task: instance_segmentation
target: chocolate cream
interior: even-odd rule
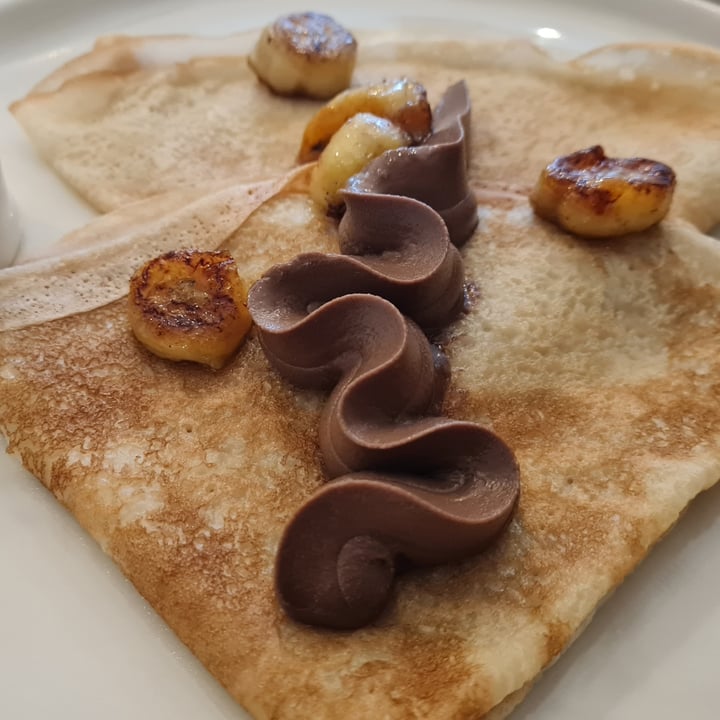
[[[423,333],[455,320],[463,305],[463,268],[456,246],[468,240],[477,222],[476,202],[466,183],[466,138],[470,106],[464,82],[449,88],[435,114],[435,129],[425,145],[386,152],[351,182],[345,194],[346,212],[339,226],[341,254],[308,253],[271,269],[251,290],[248,303],[268,359],[287,380],[300,386],[332,389],[320,420],[319,443],[328,477],[333,478],[295,512],[281,540],[276,561],[276,588],[281,604],[290,616],[310,625],[352,630],[373,621],[388,603],[396,570],[404,565],[430,565],[462,559],[483,549],[507,524],[519,495],[519,472],[513,453],[498,436],[475,424],[438,416],[449,373],[447,361]]]

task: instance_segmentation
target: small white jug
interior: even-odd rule
[[[0,267],[5,267],[11,264],[18,254],[23,235],[20,224],[17,209],[7,191],[0,165]]]

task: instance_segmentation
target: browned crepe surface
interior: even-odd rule
[[[681,220],[615,243],[584,243],[534,219],[523,197],[482,197],[480,229],[463,252],[468,280],[480,290],[470,313],[446,332],[454,379],[445,405],[449,414],[489,424],[515,448],[523,475],[522,500],[509,530],[490,551],[469,562],[408,574],[401,579],[392,605],[376,625],[354,633],[330,633],[298,626],[283,616],[272,593],[274,547],[289,516],[323,481],[315,439],[321,395],[296,391],[275,376],[252,338],[229,367],[219,372],[159,360],[138,347],[129,331],[122,300],[83,314],[0,334],[0,421],[12,448],[119,564],[141,592],[231,693],[257,718],[333,718],[349,713],[358,718],[476,718],[506,699],[492,717],[503,717],[540,671],[558,655],[595,608],[674,522],[691,497],[714,483],[720,473],[720,335],[720,255],[714,243]],[[332,249],[336,238],[304,195],[286,191],[259,208],[227,242],[250,281],[266,266],[305,249]]]
[[[527,42],[489,43],[389,40],[383,36],[361,36],[355,83],[407,75],[425,84],[434,103],[449,84],[464,78],[469,86],[473,107],[471,180],[477,185],[527,191],[543,166],[556,156],[601,142],[610,156],[651,156],[661,150],[661,160],[673,166],[682,178],[674,208],[705,230],[720,219],[720,210],[692,204],[699,188],[707,194],[720,194],[720,179],[708,168],[720,163],[720,54],[711,50],[665,45],[609,46],[570,63],[556,62]],[[40,153],[69,184],[98,209],[106,211],[162,191],[228,177],[247,182],[284,173],[293,165],[305,124],[320,104],[276,97],[257,81],[242,53],[253,44],[256,32],[221,40],[201,41],[191,38],[111,38],[100,42],[94,51],[54,73],[11,109]]]
[[[689,500],[717,480],[720,470],[718,295],[720,264],[715,242],[697,232],[719,219],[720,131],[716,112],[718,57],[695,50],[650,48],[632,80],[616,76],[632,48],[601,51],[613,72],[589,73],[587,65],[557,66],[524,45],[495,49],[448,43],[418,49],[378,44],[377,67],[419,73],[436,99],[448,81],[467,76],[475,104],[472,171],[477,188],[525,189],[541,165],[558,153],[602,141],[610,154],[645,154],[674,164],[680,181],[673,219],[657,230],[613,243],[580,242],[534,219],[523,196],[481,192],[480,229],[464,251],[468,281],[477,290],[470,314],[447,331],[446,344],[455,373],[445,409],[452,415],[489,424],[515,448],[524,477],[520,509],[508,532],[491,551],[467,563],[409,574],[398,583],[396,599],[378,624],[353,634],[331,634],[289,623],[276,606],[270,581],[275,547],[286,520],[323,480],[314,437],[322,396],[294,390],[275,377],[252,338],[229,367],[220,372],[159,361],[134,344],[116,288],[73,316],[0,333],[0,426],[23,461],[77,517],[179,635],[238,700],[258,718],[449,718],[504,717],[611,591],[674,522]],[[169,197],[103,219],[100,234],[117,253],[110,266],[115,279],[134,262],[146,236],[164,247],[179,227],[183,244],[224,243],[235,254],[246,282],[300,250],[335,248],[331,226],[293,186],[255,211],[236,233],[231,230],[258,205],[241,187],[221,183],[189,213]],[[106,120],[100,57],[87,76],[84,61],[48,81],[42,93],[24,102],[36,142],[77,137],[81,149]],[[176,68],[138,69],[123,40],[102,49],[124,65],[112,73],[115,100],[155,82],[174,107],[236,89],[228,60],[206,60]],[[139,195],[226,172],[211,153],[199,166],[182,135],[174,164],[153,175],[153,158],[138,165],[149,181]],[[47,271],[64,273],[62,261],[0,272],[0,294],[24,287],[43,302],[27,321],[35,322],[54,305],[44,289]],[[85,271],[89,289],[104,276],[95,270],[103,249],[92,242],[96,225],[69,239],[71,267]],[[88,127],[84,117],[66,122],[70,87],[84,94],[97,83],[97,116]],[[106,207],[138,197],[138,185],[120,164],[112,168],[125,185],[97,186]],[[64,170],[55,154],[51,160],[79,189],[97,184],[82,160]],[[289,130],[275,138],[270,157],[291,165]],[[179,96],[165,74],[190,80]],[[93,143],[97,158],[122,158],[123,143],[104,156]],[[224,129],[228,149],[247,140]],[[0,313],[0,329],[13,326],[14,312]],[[224,227],[216,230],[211,218],[218,207]]]

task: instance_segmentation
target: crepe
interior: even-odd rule
[[[720,252],[716,243],[679,218],[645,234],[605,243],[580,241],[533,217],[525,197],[492,192],[481,196],[479,229],[463,251],[467,280],[480,291],[468,315],[448,329],[443,341],[454,371],[445,411],[493,427],[516,451],[523,477],[521,504],[508,530],[490,550],[464,563],[409,573],[400,579],[392,604],[376,624],[351,634],[320,631],[291,622],[277,606],[272,587],[274,553],[285,522],[324,480],[315,438],[323,395],[290,387],[271,370],[254,337],[231,364],[220,372],[160,360],[139,347],[129,331],[123,299],[87,312],[0,333],[0,422],[13,451],[77,518],[202,662],[255,718],[334,718],[352,711],[353,718],[447,718],[504,716],[577,633],[600,602],[670,528],[688,502],[720,477],[720,414],[716,390],[720,381]],[[236,256],[244,279],[250,283],[268,266],[306,249],[333,250],[336,240],[334,225],[317,213],[298,179],[260,206],[222,245]],[[29,284],[43,277],[44,268],[31,264],[21,268]]]
[[[606,47],[568,63],[557,62],[528,42],[492,43],[403,39],[375,33],[360,36],[356,84],[405,75],[423,83],[434,103],[449,84],[464,78],[473,101],[471,182],[478,186],[527,191],[544,165],[555,157],[603,141],[608,155],[658,157],[686,177],[679,187],[674,210],[705,230],[720,219],[720,211],[692,203],[699,190],[719,195],[720,183],[712,169],[720,160],[720,129],[716,115],[720,93],[720,54],[711,50],[669,45],[620,45]],[[320,104],[305,100],[274,97],[248,68],[245,54],[257,37],[256,32],[215,40],[188,38],[111,38],[100,41],[92,52],[73,61],[40,83],[29,96],[11,108],[40,154],[68,184],[98,210],[107,211],[154,194],[208,180],[229,178],[247,182],[282,174],[293,166],[305,125]]]
[[[99,220],[64,243],[70,254],[0,272],[0,309],[23,288],[20,305],[31,309],[19,323],[15,310],[0,313],[0,425],[16,455],[78,519],[180,637],[239,702],[257,718],[503,718],[581,629],[598,605],[674,523],[688,502],[720,477],[719,361],[720,257],[716,242],[699,231],[718,219],[718,126],[705,109],[717,88],[683,84],[662,69],[662,57],[715,67],[700,51],[661,49],[637,51],[654,57],[656,76],[616,82],[575,66],[551,71],[574,112],[545,163],[569,144],[602,142],[616,155],[634,143],[655,159],[674,162],[680,187],[672,218],[648,233],[609,242],[580,241],[533,217],[522,191],[537,151],[527,143],[500,147],[498,138],[526,138],[529,131],[549,147],[558,130],[549,122],[532,129],[529,114],[507,128],[497,119],[492,142],[476,123],[472,166],[480,203],[480,227],[463,251],[468,285],[476,290],[469,314],[448,329],[443,339],[454,373],[444,409],[452,416],[489,425],[514,448],[524,480],[520,505],[508,530],[490,550],[468,562],[405,574],[398,582],[392,603],[377,623],[355,633],[331,633],[290,622],[277,605],[271,584],[274,555],[281,532],[291,515],[324,481],[315,438],[323,395],[290,387],[271,370],[254,336],[222,372],[162,361],[137,346],[128,327],[120,283],[108,290],[97,261],[111,251],[111,277],[129,276],[147,239],[154,249],[176,242],[231,250],[248,285],[267,268],[302,251],[336,249],[334,223],[318,213],[306,195],[307,169],[250,191],[236,180],[151,199]],[[501,72],[529,93],[536,71],[520,72],[529,51],[510,44]],[[509,117],[510,108],[475,97],[474,117]],[[67,305],[73,271],[84,273],[81,303]],[[428,63],[430,81],[441,87],[454,73]],[[651,89],[662,80],[685,102],[670,104],[670,91]],[[638,112],[612,125],[618,106]],[[565,98],[541,85],[535,97]],[[193,207],[177,201],[199,194]],[[597,116],[583,110],[592,100]],[[382,52],[406,52],[388,44]],[[92,246],[97,234],[108,244]]]

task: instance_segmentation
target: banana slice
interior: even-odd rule
[[[205,364],[217,369],[223,366],[239,347],[251,326],[251,317],[245,305],[246,293],[237,271],[235,260],[225,253],[183,250],[169,252],[150,261],[136,271],[131,279],[128,308],[130,324],[137,339],[149,350],[160,357],[176,361],[187,360]]]
[[[389,120],[367,113],[360,113],[350,118],[333,136],[313,169],[310,185],[310,196],[324,209],[334,211],[343,206],[341,192],[350,178],[361,170],[373,159],[386,151],[410,144],[410,137],[400,128]]]
[[[316,159],[334,135],[348,119],[359,113],[370,113],[376,116],[387,118],[408,133],[413,144],[421,143],[430,133],[432,128],[432,111],[428,102],[425,88],[419,83],[406,79],[401,79],[349,89],[335,97],[318,111],[308,124],[304,132],[298,157],[299,162],[309,162]]]
[[[281,95],[304,96],[315,99],[329,99],[350,85],[356,59],[357,42],[351,33],[327,15],[309,12],[281,17],[263,30],[249,58],[249,64],[261,80],[274,92]]]
[[[661,221],[669,210],[676,182],[675,173],[665,164],[642,158],[607,158],[601,146],[595,146],[557,159],[543,170],[530,196],[530,202],[538,215],[577,235],[588,237],[611,237],[644,230]]]

